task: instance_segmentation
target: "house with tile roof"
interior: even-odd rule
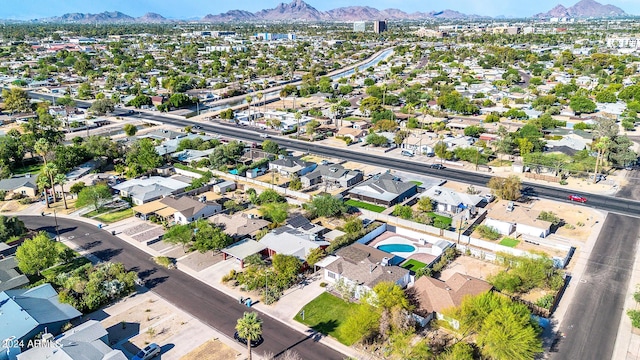
[[[434,318],[447,321],[456,329],[460,326],[457,320],[445,317],[442,312],[447,309],[454,308],[460,306],[464,298],[468,296],[475,296],[492,290],[493,286],[489,283],[483,280],[467,275],[456,273],[445,281],[427,276],[423,276],[416,280],[412,288],[417,296],[419,305],[415,312],[427,322]]]
[[[248,237],[252,238],[261,230],[265,229],[269,225],[269,221],[248,215],[242,212],[238,212],[232,215],[224,214],[220,214],[210,217],[209,221],[214,224],[221,227],[225,233],[233,238],[237,241]]]
[[[134,205],[141,205],[159,199],[163,197],[180,193],[184,191],[190,184],[180,180],[176,177],[169,177],[152,176],[142,178],[132,179],[113,186],[114,190],[118,191],[121,197],[130,197]]]
[[[204,201],[197,200],[188,196],[177,197],[169,196],[160,200],[160,203],[165,205],[173,211],[173,221],[179,224],[188,224],[199,219],[207,218],[221,211],[222,209],[222,205],[214,201],[207,201],[203,199]]]
[[[296,257],[302,261],[305,261],[311,250],[318,248],[326,248],[330,243],[326,241],[319,239],[315,233],[310,233],[301,228],[296,228],[291,225],[286,225],[273,230],[260,239],[260,244],[265,245],[269,256],[276,254],[290,255]]]
[[[50,284],[43,284],[34,288],[9,290],[0,292],[0,341],[13,337],[16,341],[25,343],[46,329],[49,333],[58,334],[66,323],[81,316],[80,312],[70,305],[61,303],[58,298],[58,294]],[[8,359],[6,351],[1,351],[0,360]]]
[[[552,224],[551,222],[539,219],[540,211],[535,210],[525,206],[506,201],[498,201],[491,209],[487,215],[484,225],[494,228],[502,235],[509,235],[515,231],[517,233],[541,238],[545,238],[550,232]]]
[[[416,194],[417,192],[417,184],[404,182],[398,178],[388,173],[376,175],[365,181],[349,191],[349,196],[353,198],[387,206],[392,206]]]
[[[370,291],[378,284],[382,282],[392,282],[404,288],[411,282],[410,271],[398,266],[389,265],[390,258],[390,254],[372,247],[358,243],[354,243],[337,251],[333,260],[329,263],[323,264],[323,274],[325,281],[334,284],[341,283],[351,288],[355,298],[359,298],[366,293]]]
[[[345,169],[342,165],[336,164],[328,164],[326,165],[318,165],[314,171],[300,177],[303,187],[308,187],[316,184],[323,183],[344,188],[350,187],[362,181],[363,179],[362,171]]]
[[[17,355],[17,360],[39,360],[43,359],[54,360],[127,360],[127,358],[121,350],[114,350],[109,345],[108,333],[100,322],[92,319],[69,330],[57,337],[53,338],[53,335],[48,333],[44,334],[39,346],[35,346],[22,353]]]

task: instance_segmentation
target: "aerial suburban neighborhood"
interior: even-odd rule
[[[346,359],[414,360],[640,359],[640,134],[640,16],[640,5],[620,0],[608,5],[589,0],[557,5],[548,1],[518,6],[497,0],[454,0],[443,10],[430,3],[376,1],[342,7],[296,0],[278,5],[254,1],[214,5],[203,1],[136,3],[113,12],[117,2],[48,5],[38,0],[30,4],[10,4],[0,14],[0,360],[239,359],[333,360]],[[499,2],[503,12],[490,12]]]

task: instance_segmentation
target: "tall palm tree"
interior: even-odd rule
[[[597,182],[598,166],[604,166],[604,156],[608,149],[610,145],[610,137],[604,136],[597,140],[594,146],[597,151],[597,155],[594,173],[593,183],[595,184]]]
[[[65,209],[69,209],[68,208],[65,195],[64,186],[67,182],[67,178],[65,174],[60,174],[60,173],[55,175],[54,180],[56,184],[60,185],[60,188]]]
[[[50,203],[49,203],[47,190],[49,186],[49,179],[45,176],[38,176],[37,180],[37,185],[40,191],[45,193],[44,194],[45,200],[47,208],[51,207],[50,206]]]
[[[295,118],[297,122],[296,133],[296,139],[300,138],[299,137],[300,127],[299,129],[300,123],[300,121],[302,117],[302,113],[301,115],[300,111],[296,111],[294,118]]]
[[[245,98],[245,99],[249,106],[248,105],[249,115],[249,120],[251,120],[251,104],[253,99],[252,96],[247,95]]]
[[[246,339],[247,343],[248,355],[248,359],[251,360],[252,358],[251,346],[251,342],[259,340],[262,335],[262,321],[255,312],[245,312],[242,318],[238,319],[237,323],[235,328],[240,338]]]
[[[47,177],[49,180],[49,184],[50,184],[54,203],[57,202],[57,198],[55,192],[55,184],[54,177],[58,174],[58,170],[57,166],[53,163],[49,162],[50,163],[47,163],[43,166],[42,171],[43,175]]]
[[[263,92],[259,92],[256,94],[258,101],[258,111],[259,109],[259,104],[262,99],[264,95]],[[266,103],[266,98],[265,101]]]

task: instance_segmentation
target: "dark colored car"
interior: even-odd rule
[[[234,339],[241,343],[245,345],[247,344],[247,340],[246,339],[239,336],[238,332],[235,332],[234,335]],[[251,341],[251,347],[255,347],[259,345],[263,342],[263,339],[261,335],[257,340],[255,340]]]
[[[435,169],[444,169],[444,166],[441,164],[433,164],[429,166],[432,168]]]
[[[568,199],[571,201],[579,202],[582,203],[586,203],[587,201],[586,197],[578,195],[572,194],[568,196]]]

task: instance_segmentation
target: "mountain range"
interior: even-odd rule
[[[337,8],[326,11],[320,11],[302,0],[294,0],[289,3],[281,3],[274,8],[261,10],[254,13],[243,10],[233,10],[216,15],[208,14],[201,19],[202,22],[219,22],[278,21],[319,21],[400,20],[453,19],[471,19],[484,18],[481,16],[464,14],[457,11],[448,9],[440,11],[420,12],[409,13],[393,8],[381,10],[367,6],[350,6]],[[33,22],[66,23],[161,23],[176,22],[158,14],[150,12],[140,17],[133,17],[117,11],[96,14],[80,13],[70,13],[60,16],[33,20]],[[582,0],[569,8],[559,5],[547,12],[534,15],[535,18],[569,17],[578,18],[595,18],[628,16],[624,10],[612,5],[604,5],[592,0]]]

